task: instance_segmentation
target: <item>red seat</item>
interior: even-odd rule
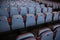
[[[41,40],[41,38],[39,37],[37,37],[37,40]]]
[[[10,18],[7,19],[9,24],[10,23],[12,22],[12,19]]]

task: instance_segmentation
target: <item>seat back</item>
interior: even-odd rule
[[[58,8],[60,8],[60,3],[58,3]]]
[[[25,7],[20,7],[21,11],[20,12],[21,15],[26,15],[27,13],[27,8]]]
[[[17,6],[18,4],[18,8],[22,7],[22,3],[18,3]]]
[[[59,16],[59,21],[60,19],[60,14]]]
[[[35,19],[35,18],[34,14],[27,14],[26,17],[27,15],[26,22],[26,26],[32,26],[36,24]]]
[[[4,16],[8,17],[9,15],[7,9],[8,8],[0,8],[0,16]]]
[[[56,36],[55,40],[60,40],[60,28],[56,29],[58,30],[56,34]]]
[[[58,3],[55,3],[55,7],[57,8],[54,9],[58,9]]]
[[[28,34],[25,34],[18,36],[16,40],[37,40],[33,37],[35,36],[31,33],[26,33]]]
[[[52,9],[53,8],[49,7],[47,8],[48,12],[52,13]]]
[[[4,1],[3,1],[1,5],[1,8],[8,8],[9,7],[8,3],[9,4],[8,2]]]
[[[37,5],[36,8],[36,14],[39,13],[41,13],[41,10],[40,5]]]
[[[53,1],[53,9],[57,8],[55,7],[55,3]]]
[[[15,1],[10,1],[10,7],[17,7],[17,5],[16,5]]]
[[[50,2],[49,5],[52,6],[53,6],[52,2]]]
[[[29,11],[29,14],[35,14],[35,11],[34,7],[28,7]]]
[[[43,13],[38,13],[37,16],[38,14],[37,20],[37,24],[41,24],[44,23],[45,19],[45,17]]]
[[[58,18],[59,14],[58,12],[53,12],[54,17],[53,15],[53,21],[54,21],[58,20],[59,16]]]
[[[11,7],[10,10],[10,16],[12,17],[14,15],[18,15],[19,13],[17,7]]]
[[[23,19],[21,15],[14,15],[12,18],[12,30],[21,29],[19,28],[24,28],[24,24]]]
[[[7,17],[3,16],[0,16],[0,32],[3,32],[10,31],[10,27],[8,21],[7,22]]]
[[[40,5],[42,9],[43,8],[46,6],[43,4]]]
[[[41,38],[41,40],[53,40],[53,32],[48,28],[44,29],[43,29],[39,31],[39,34]]]
[[[43,7],[42,9],[44,9],[42,11],[43,13],[47,12],[47,7]]]
[[[45,18],[46,22],[51,22],[52,20],[52,13],[48,12],[44,13],[46,14],[46,20]]]
[[[59,21],[60,19],[60,10],[59,12]]]
[[[56,30],[55,35],[56,33],[55,40],[60,40],[60,24],[58,25],[54,25],[54,28],[53,28],[55,32]]]

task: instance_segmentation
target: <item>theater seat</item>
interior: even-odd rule
[[[12,18],[12,30],[14,30],[24,28],[24,24],[23,19],[21,15],[13,15]]]
[[[16,3],[13,1],[10,2],[10,7],[17,7]]]
[[[59,12],[59,21],[60,19],[60,10]]]
[[[58,19],[59,13],[57,12],[53,12],[53,21],[59,20]]]
[[[52,13],[52,9],[53,8],[49,7],[47,8],[48,12]]]
[[[41,8],[44,8],[46,6],[44,4],[40,4]]]
[[[42,9],[44,9],[42,11],[43,13],[47,12],[47,7],[43,7]]]
[[[9,2],[3,1],[1,5],[1,8],[8,8],[9,6],[9,4],[8,6]]]
[[[55,6],[55,4],[54,1],[52,7],[53,5],[53,9],[57,8]]]
[[[38,13],[37,16],[38,16],[37,19],[37,24],[41,24],[45,22],[45,17],[43,13]]]
[[[51,6],[52,8],[53,5],[51,1],[49,4],[49,6]]]
[[[60,3],[58,3],[58,8],[60,8]]]
[[[27,15],[26,20],[26,28],[28,26],[32,26],[36,24],[35,18],[34,14],[27,14],[26,17]]]
[[[60,14],[59,16],[59,21],[60,19]]]
[[[60,40],[60,24],[56,25],[54,25],[53,28],[55,36],[55,40]]]
[[[55,5],[55,9],[58,9],[58,3],[54,3]]]
[[[43,29],[39,31],[39,35],[41,39],[42,40],[53,40],[53,32],[48,28],[44,28],[46,29]]]
[[[22,2],[18,3],[16,2],[18,6],[18,8],[22,7]]]
[[[10,31],[10,27],[8,23],[7,17],[5,16],[0,16],[0,32],[3,32]]]
[[[18,36],[16,40],[36,40],[33,34],[31,33],[28,33]]]
[[[27,13],[27,7],[20,7],[21,11],[20,12],[21,15],[26,15]]]
[[[17,7],[11,7],[10,10],[10,16],[12,17],[14,15],[18,15],[19,13]]]
[[[0,8],[0,16],[4,16],[9,17],[9,15],[7,9],[8,8]]]
[[[41,13],[41,9],[40,5],[36,5],[36,14],[39,13]]]
[[[28,7],[29,11],[29,14],[35,14],[35,11],[34,7]]]
[[[52,13],[48,12],[44,13],[46,14],[46,20],[45,18],[46,22],[51,22],[52,20]]]

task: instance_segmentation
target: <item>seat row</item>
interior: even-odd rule
[[[11,7],[10,10],[7,8],[0,8],[0,16],[4,16],[9,17],[9,14],[11,18],[13,15],[20,15],[18,14],[25,16],[23,15],[30,14],[34,14],[34,15],[38,13],[43,13],[48,12],[52,13],[52,9],[53,8],[49,7],[40,8],[40,6],[36,6],[36,8],[32,7],[27,7],[29,8],[24,7],[20,7],[20,9],[19,9],[16,7]]]
[[[51,6],[53,9],[57,9],[60,8],[60,3],[57,2],[47,1],[35,0],[41,2],[44,4],[47,4],[47,6]]]
[[[27,6],[25,7],[31,6],[35,6],[36,4],[39,5],[39,3],[37,2],[36,2],[29,0],[16,0],[18,1],[14,0],[16,1],[3,1],[2,4],[3,9],[4,7],[15,6],[21,7],[22,6]],[[40,1],[40,3],[43,2],[42,3],[47,5],[48,6],[52,6],[54,10],[55,9],[56,9],[60,8],[60,3],[53,2],[49,1],[43,1],[38,0],[36,1]]]
[[[10,30],[10,26],[9,26],[9,23],[13,24],[11,26],[12,26],[12,30],[20,29],[20,28],[25,28],[25,25],[26,25],[26,27],[30,27],[30,26],[33,26],[36,25],[36,22],[37,22],[37,24],[43,24],[44,23],[52,22],[52,14],[51,13],[48,13],[48,14],[46,13],[45,15],[42,13],[36,15],[36,17],[33,14],[28,14],[27,15],[23,17],[21,15],[13,15],[12,19],[6,17],[6,16],[0,16],[0,28],[1,29],[0,32],[4,32]],[[55,21],[59,19],[58,13],[55,14],[54,12],[53,21]],[[9,19],[7,20],[7,19]],[[10,22],[8,23],[8,22]],[[8,28],[6,29],[6,28]],[[46,15],[46,16],[45,16]],[[11,20],[12,20],[12,21]]]
[[[11,17],[14,15],[18,15],[19,14],[23,15],[30,14],[35,14],[40,13],[51,12],[52,14],[52,8],[50,7],[45,7],[45,5],[43,4],[39,4],[38,2],[30,1],[24,2],[27,0],[23,1],[25,0],[22,1],[22,0],[18,1],[9,1],[11,2],[6,1],[8,2],[4,1],[2,2],[0,10],[0,16],[4,16]]]
[[[33,6],[33,7],[37,5],[39,5],[39,3],[32,1],[26,1],[20,0],[22,1],[3,1],[1,4],[1,8],[5,8],[12,7],[18,7],[18,8],[22,6],[29,7],[29,6]]]
[[[60,40],[59,36],[60,38],[60,25],[54,25],[53,29],[55,31],[53,32],[50,30],[52,29],[46,28],[42,29],[37,32],[39,33],[35,35],[38,35],[38,37],[34,37],[36,36],[32,33],[27,33],[20,35],[15,39],[18,40]]]

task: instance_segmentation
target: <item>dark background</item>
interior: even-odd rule
[[[60,2],[60,0],[52,0],[50,1]]]

